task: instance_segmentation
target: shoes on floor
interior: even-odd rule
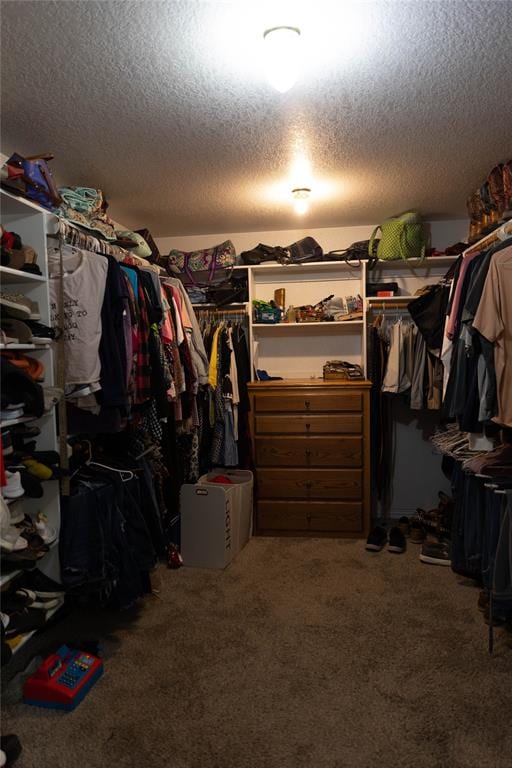
[[[410,534],[410,519],[406,516],[401,516],[397,523],[398,528],[400,529],[404,536],[408,537]]]
[[[376,526],[370,533],[367,539],[366,546],[366,550],[376,552],[381,551],[385,545],[387,541],[387,531],[381,526]]]
[[[1,735],[0,744],[0,753],[3,761],[5,762],[0,762],[0,768],[3,766],[9,768],[14,765],[14,764],[19,757],[22,751],[22,747],[17,735],[12,734]]]
[[[411,542],[419,544],[423,543],[425,539],[425,531],[421,523],[418,519],[414,518],[410,521],[409,537]]]
[[[400,554],[406,551],[406,539],[401,529],[397,526],[393,526],[389,532],[388,551],[392,553]]]
[[[451,548],[448,542],[432,542],[428,541],[423,543],[419,558],[421,562],[429,564],[445,566],[451,566]]]

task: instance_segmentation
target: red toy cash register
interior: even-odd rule
[[[34,674],[25,681],[23,692],[23,700],[28,704],[49,708],[61,709],[69,711],[74,709],[82,700],[103,673],[103,663],[101,659],[88,653],[71,649],[64,644],[56,652],[45,659]]]

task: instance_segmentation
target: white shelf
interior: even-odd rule
[[[268,262],[258,265],[246,266],[242,267],[258,274],[271,273],[278,273],[284,275],[303,273],[331,272],[336,271],[340,273],[350,271],[359,271],[362,267],[358,262],[350,263],[339,261],[324,261],[322,262],[309,262],[301,264],[281,264],[272,262]]]
[[[37,420],[43,417],[29,416],[24,416],[16,419],[4,421],[0,421],[0,429],[6,429],[12,426],[29,422]]]
[[[36,350],[36,346],[33,344],[18,344],[20,343],[12,344],[0,344],[0,350],[5,351],[3,350],[9,351],[14,350],[12,351],[21,350]]]
[[[458,259],[458,255],[451,256],[427,257],[424,259],[414,258],[405,260],[400,259],[385,261],[378,261],[375,266],[368,270],[368,278],[370,279],[373,272],[382,269],[405,268],[405,269],[418,268],[427,269],[439,266],[448,266]]]
[[[46,277],[43,275],[36,275],[29,272],[25,272],[17,269],[13,269],[5,266],[0,266],[0,280],[3,284],[38,283],[42,283],[46,282]]]
[[[350,327],[361,327],[365,321],[361,320],[334,321],[330,322],[326,321],[295,323],[253,323],[252,327],[261,330],[274,329],[276,328],[289,330],[298,328],[304,330],[310,328],[326,330],[330,328],[334,327],[338,330],[341,327],[349,328]]]
[[[1,215],[6,216],[20,215],[20,213],[47,214],[51,214],[51,212],[34,202],[29,200],[24,197],[13,194],[2,188],[1,190],[0,211]]]
[[[384,297],[374,296],[367,296],[366,298],[367,302],[371,303],[375,302],[377,303],[386,302],[409,301],[418,298],[418,296],[410,295],[399,295],[397,296],[388,296]]]

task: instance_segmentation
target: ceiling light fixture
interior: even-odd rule
[[[265,48],[265,65],[268,79],[272,86],[282,93],[287,92],[296,82],[299,72],[299,59],[300,29],[292,26],[279,26],[267,30],[263,33]]]
[[[295,212],[299,215],[303,215],[308,212],[309,206],[309,198],[311,194],[311,189],[306,187],[296,188],[292,190],[292,194],[294,199],[294,206]]]

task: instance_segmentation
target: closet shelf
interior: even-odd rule
[[[458,255],[448,256],[438,256],[426,257],[425,259],[413,258],[405,260],[400,259],[385,261],[378,261],[376,265],[369,271],[368,275],[371,277],[372,273],[381,269],[387,269],[391,270],[395,268],[404,269],[409,269],[417,267],[425,269],[434,268],[437,266],[448,266],[458,259]]]
[[[343,326],[346,329],[355,327],[360,328],[364,322],[363,320],[354,320],[350,321],[333,321],[331,322],[325,321],[298,323],[253,323],[252,328],[260,330],[277,329],[275,328],[288,330],[295,329],[300,329],[304,331],[310,328],[316,330],[320,328],[324,331],[326,331],[330,328],[335,328],[337,333]]]
[[[335,271],[340,273],[353,271],[359,271],[362,267],[357,263],[346,264],[346,262],[336,261],[330,262],[309,262],[302,264],[286,264],[272,263],[268,262],[263,264],[239,267],[233,269],[247,269],[255,272],[259,274],[272,274],[277,273],[280,275],[302,274],[306,275],[310,272],[331,272]]]
[[[0,422],[0,429],[4,429],[20,424],[29,422],[34,421],[41,417],[37,417],[32,415],[30,416],[25,416],[10,420],[5,420]]]
[[[33,344],[0,344],[0,351],[21,350],[35,350],[36,346]]]
[[[3,284],[34,283],[42,283],[46,282],[46,277],[43,275],[37,275],[17,269],[13,269],[5,266],[0,266],[0,278]]]

